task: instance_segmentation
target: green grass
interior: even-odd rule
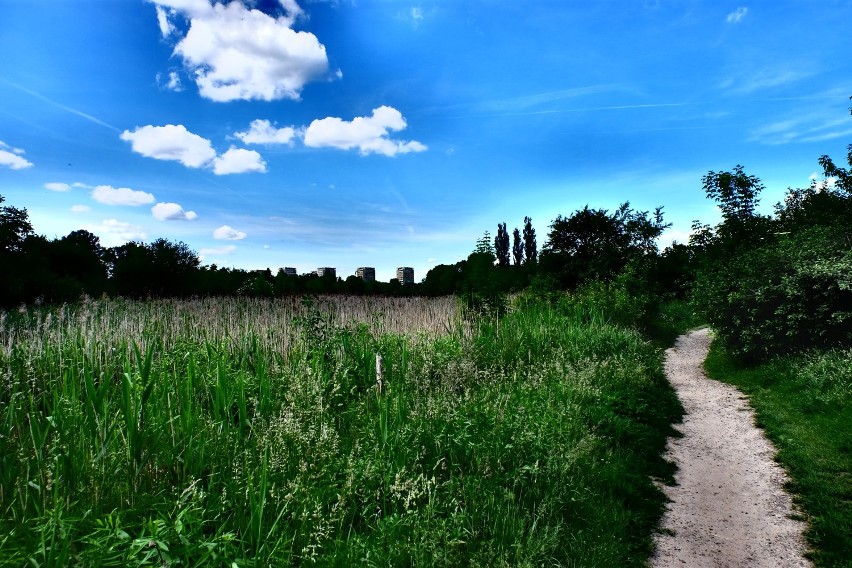
[[[748,368],[741,365],[714,343],[705,365],[710,377],[735,385],[748,394],[757,414],[758,423],[778,450],[777,458],[791,476],[790,490],[809,524],[806,537],[813,550],[813,559],[817,567],[849,567],[852,563],[852,435],[852,350],[842,350],[776,359],[760,366]]]
[[[670,465],[661,459],[670,424],[682,411],[662,372],[660,352],[634,332],[567,311],[534,304],[496,320],[463,321],[445,304],[412,306],[407,333],[399,304],[359,310],[360,318],[340,315],[357,311],[324,300],[314,307],[279,301],[231,300],[144,302],[104,301],[0,316],[0,566],[294,566],[312,564],[331,566],[643,566],[651,550],[651,536],[665,501],[650,479],[670,477]],[[383,391],[375,389],[377,352],[383,357]]]

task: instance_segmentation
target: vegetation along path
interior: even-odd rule
[[[669,440],[668,456],[678,467],[675,486],[663,488],[671,501],[662,521],[662,532],[656,536],[656,552],[652,560],[653,567],[804,567],[812,565],[804,557],[803,523],[790,518],[793,511],[790,497],[781,489],[786,479],[784,472],[773,460],[775,450],[754,424],[754,414],[743,394],[734,388],[707,378],[702,367],[710,342],[710,332],[704,329],[680,337],[675,346],[667,351],[666,372],[687,412],[680,428],[682,437]]]

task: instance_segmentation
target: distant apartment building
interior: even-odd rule
[[[297,271],[295,267],[285,267],[284,266],[283,271],[286,276],[297,276]]]
[[[356,271],[356,276],[366,282],[375,282],[375,267],[359,267]]]
[[[400,284],[405,285],[414,284],[414,271],[412,267],[399,267],[397,270],[397,278]]]
[[[332,267],[320,267],[316,269],[316,274],[321,277],[325,276],[329,276],[336,279],[336,268]]]

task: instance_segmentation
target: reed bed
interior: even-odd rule
[[[227,299],[138,302],[111,300],[1,314],[0,334],[0,566],[298,566],[302,565],[433,566],[641,566],[650,549],[650,535],[664,498],[648,478],[669,471],[660,456],[678,405],[662,374],[659,352],[635,333],[574,310],[531,303],[501,319],[461,319],[454,299],[320,298],[314,301]]]

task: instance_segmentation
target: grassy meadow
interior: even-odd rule
[[[633,331],[609,324],[586,305],[529,303],[499,318],[463,318],[455,299],[320,298],[304,304],[298,300],[207,299],[147,301],[102,300],[58,307],[4,312],[0,320],[0,566],[284,566],[313,564],[331,566],[643,566],[651,549],[650,536],[663,508],[663,498],[650,479],[670,476],[670,466],[660,458],[671,423],[682,411],[662,372],[660,351]],[[381,386],[377,384],[377,355],[381,355]]]

